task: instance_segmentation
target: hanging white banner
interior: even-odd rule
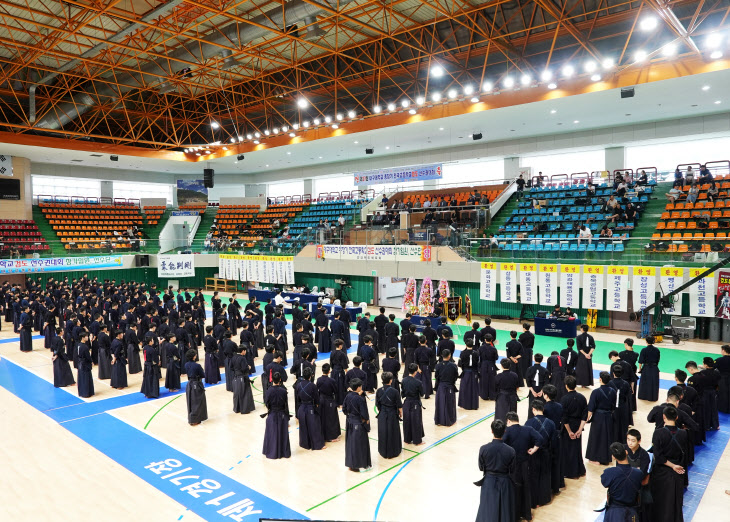
[[[639,312],[651,304],[655,302],[656,276],[656,267],[650,267],[634,266],[632,271],[633,273],[632,287],[633,301],[633,308],[635,312]]]
[[[569,307],[573,309],[579,308],[580,283],[581,269],[580,265],[570,265],[560,264],[560,303],[562,307]]]
[[[628,283],[629,267],[610,266],[607,267],[606,286],[606,310],[613,311],[620,311],[624,312],[628,311]]]
[[[603,298],[604,280],[605,266],[586,265],[583,267],[582,304],[582,308],[587,309],[594,309],[599,310],[603,309]]]
[[[715,317],[715,306],[716,294],[714,273],[700,280],[688,289],[688,293],[690,300],[690,316],[697,317]],[[689,275],[690,279],[694,278],[706,271],[706,268],[689,268]]]
[[[499,264],[492,262],[481,262],[480,283],[480,298],[483,300],[496,301],[497,269]]]
[[[244,282],[248,280],[247,275],[248,277],[247,270],[247,263],[245,260],[241,259],[239,261],[238,259],[239,271],[239,280]]]
[[[520,302],[523,304],[538,304],[538,287],[537,264],[531,263],[522,263],[520,266],[520,273],[519,277],[520,281]]]
[[[295,279],[294,262],[295,261],[291,260],[286,262],[286,284],[295,284]]]
[[[180,254],[176,255],[158,255],[158,278],[183,277],[191,277],[195,275],[194,258],[194,254]]]
[[[501,300],[502,302],[517,303],[517,265],[514,263],[500,263],[500,278]]]
[[[663,295],[669,294],[684,283],[685,269],[676,267],[662,267],[660,270],[660,292]],[[682,291],[677,295],[673,296],[672,308],[664,308],[664,313],[671,315],[681,315],[682,294],[686,292]]]
[[[539,290],[540,298],[539,300],[541,305],[554,306],[558,301],[558,265],[554,264],[539,264]]]

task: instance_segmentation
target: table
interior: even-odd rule
[[[281,294],[285,299],[292,300],[299,300],[300,304],[311,303],[316,303],[319,297],[319,294],[306,294],[287,292],[282,292]],[[254,297],[258,302],[267,303],[276,296],[276,290],[268,290],[252,289],[248,291],[249,298]]]
[[[255,300],[264,303],[268,303],[271,299],[275,297],[276,293],[275,291],[250,289],[248,292],[249,298],[255,298]]]
[[[282,292],[282,296],[285,298],[290,298],[293,300],[298,300],[302,306],[307,303],[317,303],[320,294],[307,294],[287,292]]]
[[[332,314],[337,311],[340,311],[343,307],[332,304],[323,305],[326,311],[327,315],[331,318]],[[357,316],[363,313],[363,309],[360,307],[348,307],[347,309],[350,313],[352,320],[355,321]],[[304,308],[310,312],[310,314],[314,314],[317,308],[317,303],[308,303]]]
[[[571,338],[575,338],[577,334],[577,330],[580,325],[580,321],[577,319],[572,319],[562,320],[554,318],[541,318],[537,317],[534,319],[535,327],[535,334],[556,337]]]

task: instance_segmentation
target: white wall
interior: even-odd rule
[[[224,183],[219,180],[217,175],[216,177],[214,187],[208,189],[208,197],[209,201],[218,201],[222,198],[229,197],[233,197],[242,198],[246,196],[245,184],[241,183]]]

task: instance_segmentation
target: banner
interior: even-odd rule
[[[594,309],[598,310],[603,309],[603,283],[605,266],[584,265],[583,279],[582,308],[589,309]]]
[[[500,277],[501,299],[502,302],[517,303],[517,265],[514,263],[500,263]]]
[[[104,268],[121,268],[123,265],[122,256],[90,256],[86,257],[59,258],[27,259],[0,260],[0,274],[12,274],[65,271],[90,270]]]
[[[562,307],[569,307],[573,309],[579,308],[580,282],[581,269],[580,265],[567,265],[561,264],[560,269],[560,303]]]
[[[447,298],[447,316],[450,322],[457,322],[461,314],[461,296],[453,296]]]
[[[610,266],[607,267],[606,294],[606,310],[628,312],[628,281],[629,267]]]
[[[633,266],[633,273],[632,291],[633,297],[633,308],[635,312],[639,312],[651,304],[655,302],[656,276],[656,267],[642,267]]]
[[[164,278],[191,277],[195,275],[194,262],[194,254],[180,254],[178,255],[158,255],[158,278]]]
[[[442,179],[443,173],[443,166],[440,164],[433,164],[403,167],[379,169],[354,173],[354,186],[375,185],[379,184]]]
[[[523,304],[538,304],[538,288],[537,265],[532,263],[522,263],[520,266],[520,302]]]
[[[662,296],[670,293],[680,286],[684,283],[685,268],[669,267],[662,267],[660,270],[660,292]],[[682,297],[683,291],[673,297],[673,301],[672,308],[664,309],[664,313],[671,315],[681,315],[681,307]]]
[[[248,281],[275,284],[294,284],[294,258],[290,256],[234,255],[230,254],[219,254],[219,274],[222,279]]]
[[[0,175],[2,176],[9,177],[13,177],[12,156],[3,154],[0,157]]]
[[[715,316],[724,319],[730,319],[730,272],[724,270],[718,272],[717,287],[717,292],[715,306]]]
[[[481,262],[480,281],[480,298],[483,300],[496,301],[497,269],[499,264],[492,262]]]
[[[178,206],[189,205],[197,205],[208,204],[208,189],[205,187],[204,180],[201,179],[197,180],[177,180],[177,200]]]
[[[554,306],[558,301],[558,265],[554,264],[540,264],[539,269],[540,277],[539,282],[540,304],[543,305]]]
[[[171,213],[171,217],[196,217],[200,215],[199,212],[195,211],[172,211]]]
[[[715,282],[714,273],[700,280],[689,288],[688,292],[690,299],[690,316],[697,317],[715,317],[715,309],[714,305],[716,297],[715,292]],[[706,268],[690,268],[689,277],[693,279],[706,271]]]
[[[374,261],[398,261],[421,262],[430,262],[432,254],[432,246],[408,245],[382,245],[378,246],[368,245],[317,245],[316,249],[317,259],[330,259],[351,260]]]

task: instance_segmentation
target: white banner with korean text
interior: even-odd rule
[[[557,264],[539,264],[539,303],[542,305],[552,306],[559,302],[558,289],[559,288],[558,281],[559,277]]]
[[[500,263],[500,278],[501,302],[517,303],[517,264],[513,263]]]
[[[714,273],[699,280],[688,289],[688,293],[690,300],[690,316],[697,317],[715,317],[715,309],[716,291]],[[690,279],[694,278],[706,271],[706,268],[689,268],[689,275]]]
[[[660,286],[659,290],[662,296],[672,292],[684,284],[685,268],[675,267],[662,267],[660,270]],[[682,294],[686,292],[682,291],[677,295],[673,296],[671,307],[663,309],[665,314],[674,315],[681,315]]]
[[[603,309],[603,299],[604,279],[605,267],[597,265],[584,265],[583,270],[583,279],[582,308],[599,310]]]
[[[651,304],[655,302],[656,276],[656,267],[652,267],[634,266],[632,271],[633,275],[632,285],[633,303],[633,308],[635,312],[639,312]]]
[[[480,281],[480,298],[483,300],[496,301],[497,274],[498,264],[493,262],[481,262]]]
[[[537,264],[531,263],[522,263],[520,266],[520,273],[519,277],[520,283],[520,302],[523,304],[538,304],[538,287]]]
[[[581,265],[561,264],[560,267],[560,303],[562,307],[568,307],[572,309],[578,309],[580,306],[579,301],[581,281],[580,283],[581,271]]]
[[[608,266],[606,272],[606,310],[613,311],[628,312],[628,294],[629,268],[624,266]]]

